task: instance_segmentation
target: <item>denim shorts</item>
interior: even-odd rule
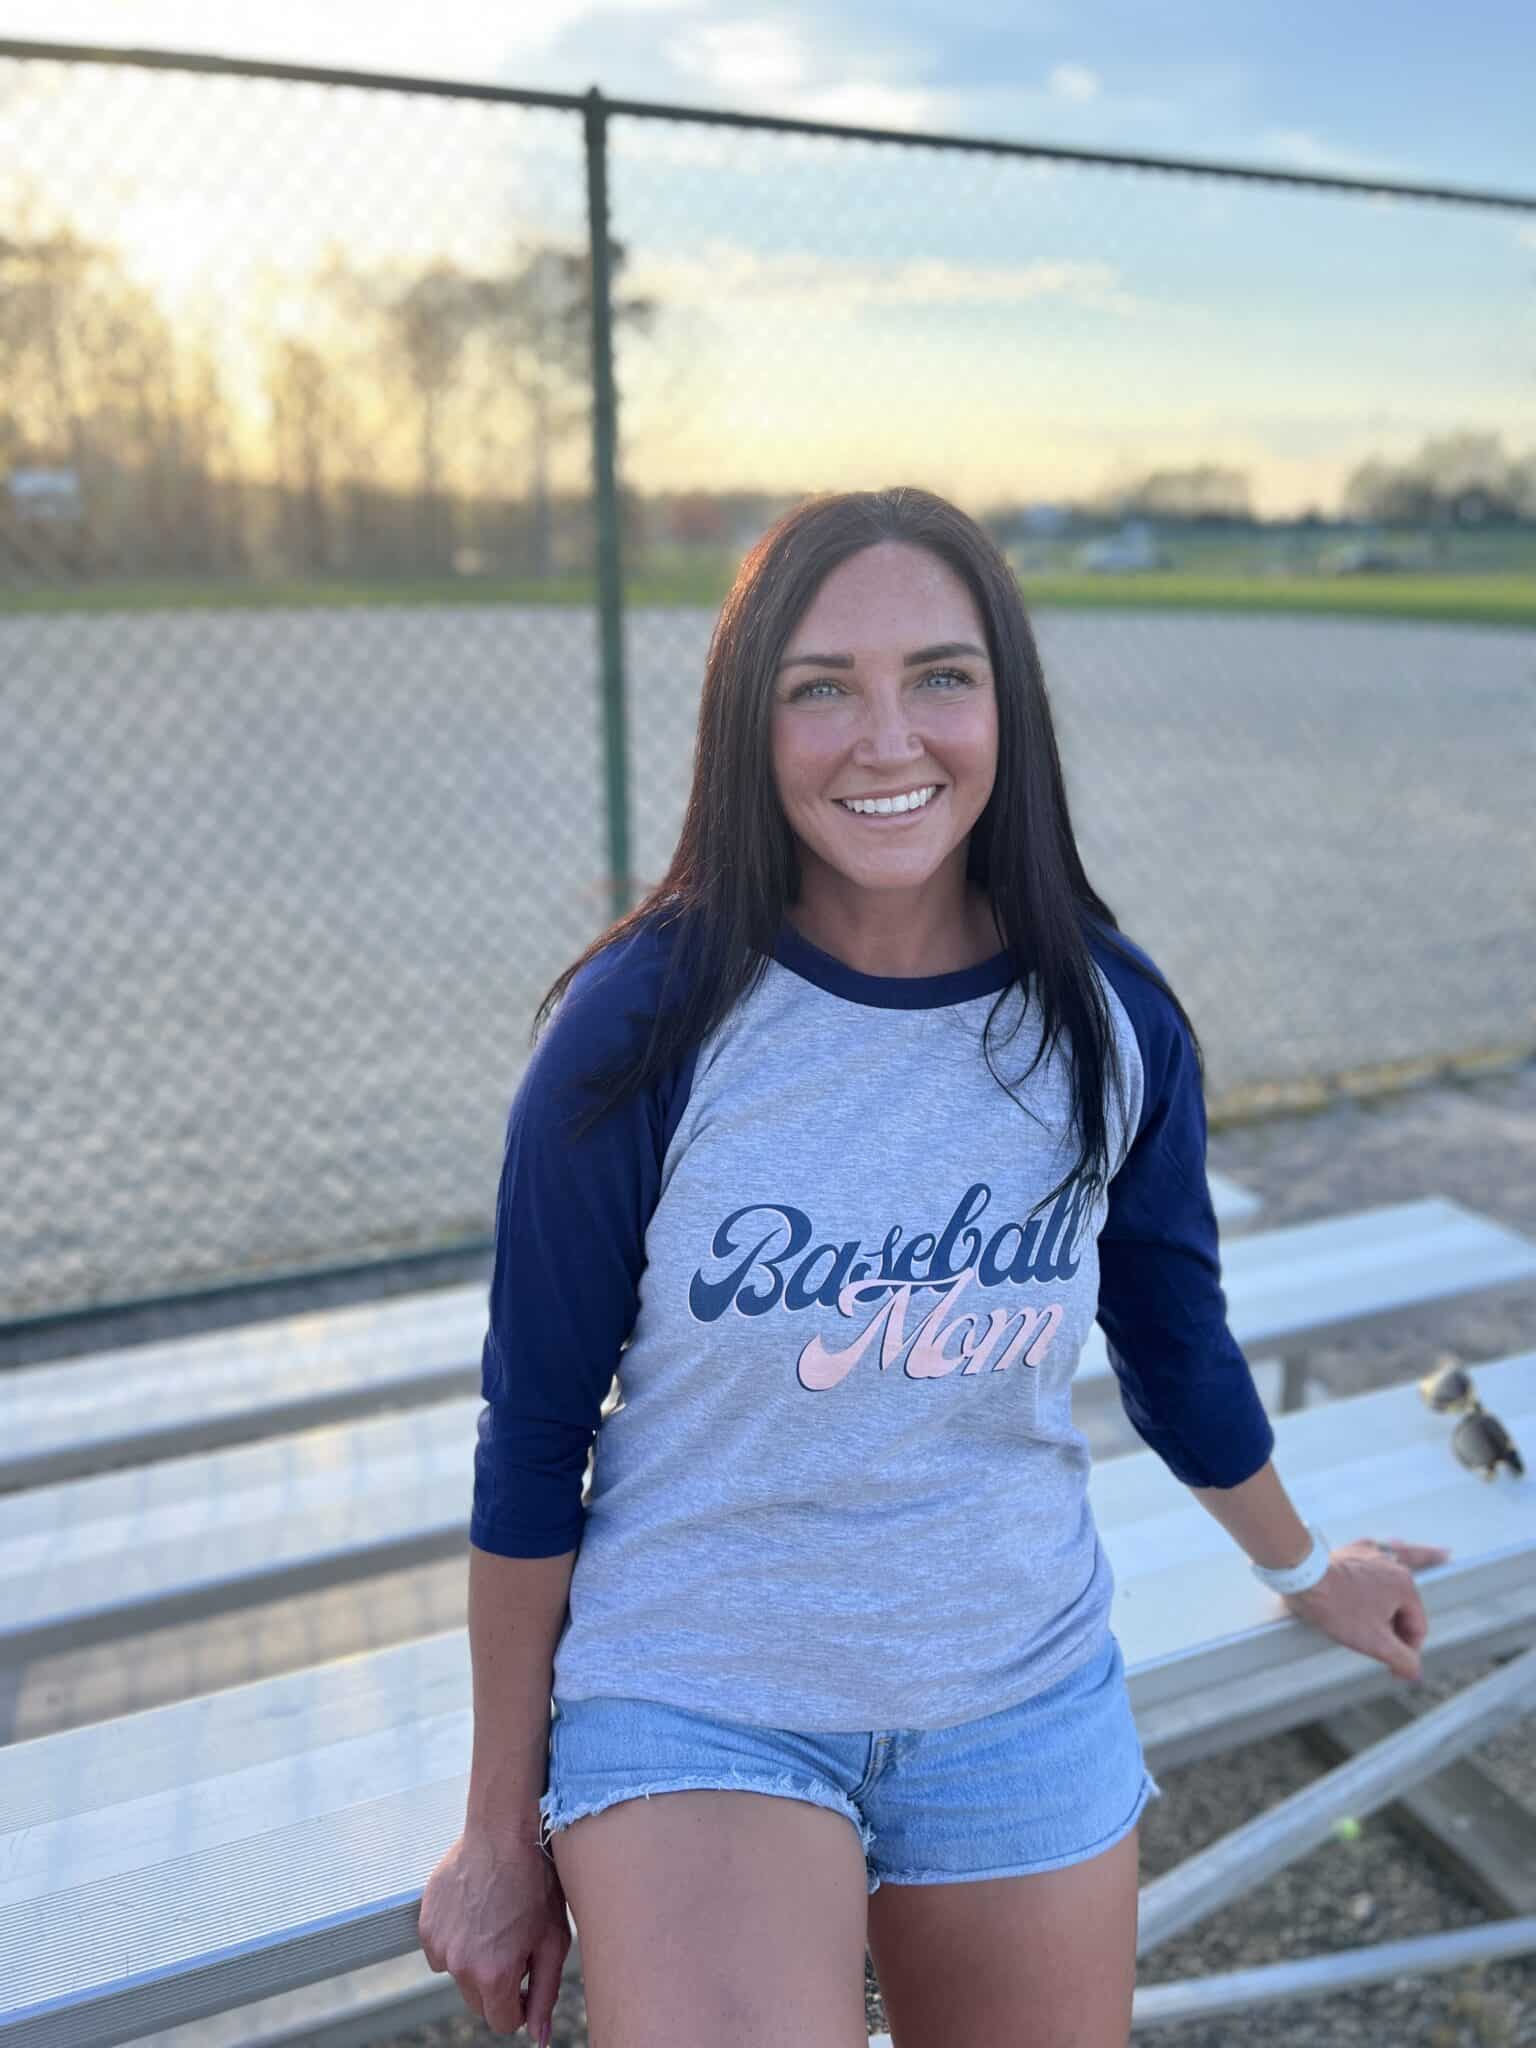
[[[1095,1856],[1128,1834],[1159,1787],[1147,1769],[1127,1693],[1121,1647],[1111,1630],[1100,1648],[1059,1682],[1002,1711],[935,1730],[811,1733],[747,1724],[625,1696],[553,1701],[547,1789],[540,1801],[540,1846],[547,1858],[550,1836],[571,1823],[627,1799],[686,1789],[743,1789],[808,1801],[845,1815],[857,1830],[865,1855],[868,1893],[881,1885],[961,1882],[1053,1870]]]

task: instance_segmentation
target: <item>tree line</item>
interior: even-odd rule
[[[531,244],[479,272],[444,258],[417,266],[362,267],[335,244],[294,305],[292,283],[258,289],[248,312],[263,414],[253,427],[214,338],[168,315],[152,291],[126,272],[116,251],[65,226],[30,230],[24,221],[0,232],[0,478],[0,574],[11,580],[46,573],[402,577],[485,571],[540,580],[589,566],[594,538],[589,480],[591,268],[586,245]],[[1346,478],[1340,512],[1351,521],[1430,528],[1536,522],[1536,452],[1508,455],[1498,434],[1471,430],[1428,438],[1411,461],[1362,463]],[[1249,479],[1235,467],[1199,464],[1130,475],[1059,508],[1070,524],[1136,516],[1175,525],[1253,525]],[[631,543],[733,549],[795,495],[728,488],[663,494],[625,493],[621,509]],[[658,339],[664,308],[624,285],[625,247],[610,243],[615,346]],[[17,492],[27,471],[68,471],[74,496],[44,516]],[[996,506],[987,521],[999,530],[1017,523],[1018,509]]]

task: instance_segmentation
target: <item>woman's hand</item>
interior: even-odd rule
[[[1400,1678],[1417,1681],[1423,1675],[1419,1653],[1428,1633],[1427,1616],[1412,1574],[1415,1569],[1444,1563],[1452,1553],[1446,1548],[1391,1539],[1383,1544],[1360,1538],[1332,1551],[1329,1569],[1316,1585],[1301,1593],[1282,1596],[1286,1608],[1339,1643],[1381,1660]]]
[[[432,1971],[451,1974],[466,2005],[496,2034],[511,2035],[526,2026],[531,2041],[548,2033],[572,1939],[564,1894],[554,1862],[534,1841],[499,1837],[484,1828],[468,1827],[432,1871],[425,1887],[418,1922],[420,1946]]]

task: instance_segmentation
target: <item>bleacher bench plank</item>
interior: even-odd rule
[[[1263,1209],[1263,1198],[1230,1177],[1216,1172],[1208,1172],[1207,1178],[1214,1213],[1220,1226],[1235,1229],[1251,1222]]]
[[[473,1285],[435,1290],[380,1303],[318,1311],[190,1337],[130,1346],[0,1374],[0,1487],[32,1486],[81,1475],[128,1459],[139,1463],[308,1427],[396,1404],[412,1405],[478,1389],[488,1289]]]
[[[446,1556],[466,1544],[479,1395],[424,1408],[24,1491],[0,1498],[0,1663],[101,1642],[147,1627],[188,1621]]]
[[[446,1556],[464,1539],[479,1394],[397,1413],[0,1496],[0,1661],[103,1641],[134,1628],[180,1621]],[[1230,1327],[1245,1350],[1363,1321],[1415,1302],[1536,1275],[1536,1248],[1514,1232],[1438,1198],[1235,1240],[1223,1255]],[[1074,1382],[1110,1371],[1102,1332],[1094,1325]]]
[[[1429,1197],[1245,1235],[1221,1246],[1221,1269],[1232,1331],[1245,1351],[1326,1334],[1335,1336],[1381,1315],[1482,1290],[1536,1281],[1536,1245],[1519,1233],[1444,1197]],[[1111,1377],[1105,1334],[1095,1322],[1085,1342],[1077,1379]]]
[[[375,1303],[280,1318],[223,1332],[124,1347],[0,1374],[0,1489],[60,1481],[126,1461],[143,1462],[340,1420],[395,1404],[410,1405],[477,1389],[487,1310],[487,1287],[484,1283],[432,1290]],[[1214,1204],[1219,1220],[1245,1224],[1261,1207],[1257,1197],[1221,1176],[1210,1176]]]

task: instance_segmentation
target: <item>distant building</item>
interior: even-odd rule
[[[694,545],[720,543],[726,538],[730,525],[729,508],[721,498],[704,492],[692,492],[673,497],[668,508],[667,537],[676,542]]]
[[[1022,508],[1020,516],[1023,530],[1031,535],[1053,535],[1062,532],[1070,522],[1070,509],[1056,503],[1034,502]]]
[[[1156,541],[1151,528],[1144,520],[1126,521],[1118,534],[1086,543],[1076,554],[1076,566],[1090,571],[1113,573],[1146,571],[1168,566],[1167,557]]]
[[[14,468],[8,476],[8,490],[13,508],[19,517],[44,521],[79,519],[83,510],[77,471],[71,468]]]

